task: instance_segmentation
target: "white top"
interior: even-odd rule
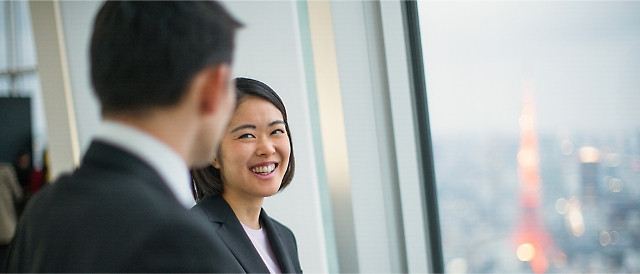
[[[165,182],[179,202],[187,209],[191,208],[195,203],[190,186],[190,173],[185,161],[181,156],[167,145],[154,137],[138,129],[117,122],[109,121],[103,121],[94,138],[122,149],[137,156],[154,169]]]
[[[277,260],[269,242],[266,232],[262,227],[258,230],[254,230],[248,227],[241,223],[246,233],[250,237],[251,241],[269,270],[270,273],[282,273],[278,265]]]

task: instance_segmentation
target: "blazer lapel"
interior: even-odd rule
[[[219,195],[211,197],[205,197],[202,201],[202,206],[205,210],[211,221],[221,225],[217,231],[223,241],[247,273],[270,273],[259,254],[256,250],[233,211],[226,201]],[[205,201],[206,198],[210,201]]]
[[[266,213],[263,208],[260,215],[260,219],[266,230],[271,247],[277,259],[280,268],[283,273],[295,273],[296,271],[290,255],[286,246],[280,233],[276,228],[272,220]]]

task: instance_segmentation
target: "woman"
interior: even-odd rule
[[[209,167],[191,171],[194,181],[197,204],[192,210],[210,221],[212,230],[218,233],[244,270],[249,273],[301,273],[295,238],[290,229],[269,217],[262,208],[264,198],[275,194],[291,183],[295,167],[294,156],[285,107],[278,95],[267,85],[259,81],[246,78],[236,78],[237,102],[236,109],[225,132],[217,155]]]

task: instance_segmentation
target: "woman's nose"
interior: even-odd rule
[[[256,153],[259,156],[266,155],[270,155],[274,154],[276,150],[273,142],[267,138],[263,138],[263,139],[259,141],[259,144]]]

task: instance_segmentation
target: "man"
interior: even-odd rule
[[[191,194],[188,168],[207,164],[214,155],[235,104],[235,95],[230,88],[230,69],[235,31],[241,26],[218,3],[193,1],[130,2],[114,1],[104,3],[95,20],[91,42],[90,56],[92,84],[101,104],[103,122],[78,169],[44,188],[30,201],[19,223],[15,238],[10,248],[6,271],[11,272],[243,272],[241,265],[232,263],[232,254],[212,257],[212,250],[224,245],[208,228],[207,221],[198,219],[186,211],[195,203]]]

